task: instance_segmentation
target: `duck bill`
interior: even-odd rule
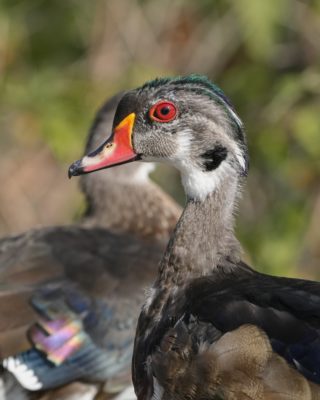
[[[70,179],[73,176],[84,174],[103,169],[117,165],[127,163],[138,159],[138,156],[133,149],[132,142],[132,134],[135,118],[135,114],[131,113],[120,122],[114,129],[110,138],[94,151],[75,162],[70,166],[68,174]]]

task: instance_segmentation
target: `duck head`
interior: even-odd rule
[[[134,185],[138,183],[147,183],[149,180],[149,175],[154,169],[155,165],[151,163],[136,163],[134,164],[126,165],[106,171],[106,170],[92,174],[82,176],[82,189],[90,198],[101,195],[106,195],[102,190],[104,184],[110,184],[111,181],[128,185]],[[84,154],[89,154],[99,147],[106,139],[112,131],[114,116],[118,105],[125,92],[120,92],[105,102],[96,114],[90,128],[84,152]]]
[[[69,177],[74,176],[137,160],[165,162],[174,166],[180,170],[186,193],[189,198],[202,199],[215,189],[222,176],[228,173],[239,176],[246,175],[248,167],[248,157],[246,141],[242,124],[229,101],[220,89],[209,81],[206,77],[193,75],[184,77],[157,79],[147,83],[141,87],[126,93],[119,102],[114,118],[112,132],[108,139],[94,151],[71,165],[69,171]]]

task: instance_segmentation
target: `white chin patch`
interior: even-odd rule
[[[139,162],[139,168],[137,168],[136,172],[133,176],[132,179],[134,182],[135,183],[145,183],[149,182],[149,174],[154,171],[155,167],[156,167],[155,163],[149,162],[151,163],[147,163]]]
[[[207,196],[215,191],[227,177],[234,173],[231,166],[227,162],[223,162],[218,168],[212,171],[203,171],[198,168],[186,163],[181,169],[182,183],[184,187],[186,195],[190,198],[203,201]]]
[[[28,390],[32,391],[36,391],[42,389],[42,384],[34,373],[33,370],[29,369],[27,365],[23,363],[18,359],[14,357],[9,357],[2,362],[3,367],[7,370],[14,375],[17,380],[21,385],[23,387]]]

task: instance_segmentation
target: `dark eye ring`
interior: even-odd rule
[[[149,111],[149,115],[150,119],[159,122],[169,122],[173,120],[176,117],[177,113],[177,109],[174,103],[173,103],[169,101],[160,101],[153,105]]]

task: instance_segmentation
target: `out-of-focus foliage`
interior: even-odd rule
[[[232,100],[247,128],[251,159],[251,169],[238,220],[238,232],[252,263],[264,271],[294,275],[317,276],[320,265],[320,180],[320,0],[161,0],[98,0],[94,2],[83,0],[54,1],[34,0],[3,0],[0,4],[0,186],[0,233],[16,231],[35,223],[45,224],[70,220],[80,203],[64,180],[63,167],[81,154],[85,135],[95,109],[113,92],[135,86],[155,76],[203,72],[220,85]],[[183,201],[176,174],[163,168],[155,176],[178,198]],[[24,166],[29,165],[29,175],[23,174]],[[40,151],[44,156],[33,163]]]

